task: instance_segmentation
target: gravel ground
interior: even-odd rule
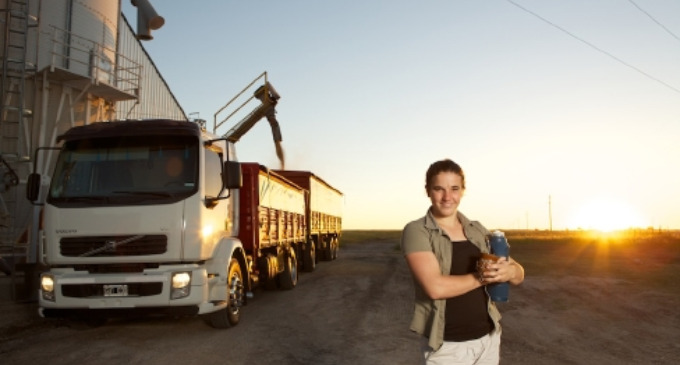
[[[91,328],[63,320],[45,320],[38,317],[35,303],[0,303],[0,363],[5,364],[26,364],[50,361],[50,365],[81,363],[116,364],[162,364],[166,363],[209,364],[387,364],[394,365],[419,364],[418,336],[408,331],[413,295],[412,279],[395,241],[379,241],[343,246],[337,261],[320,263],[315,272],[301,274],[298,286],[292,291],[257,291],[244,311],[240,325],[226,330],[214,330],[197,318],[134,318],[111,321],[101,327]],[[623,280],[566,276],[534,277],[529,270],[522,286],[512,288],[510,301],[499,306],[503,315],[502,364],[674,364],[680,356],[680,317],[677,313],[680,300],[677,296],[637,286]]]

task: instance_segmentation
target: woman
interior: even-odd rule
[[[512,258],[502,258],[497,263],[488,265],[481,273],[477,269],[477,262],[481,254],[489,252],[487,237],[491,233],[477,221],[471,221],[457,210],[465,190],[465,178],[461,166],[448,159],[432,163],[427,171],[425,188],[432,205],[425,216],[406,225],[402,234],[402,248],[415,282],[415,307],[410,329],[423,336],[424,364],[499,364],[501,326],[499,322],[501,317],[494,303],[490,301],[484,286],[491,283],[508,282],[518,286],[524,279],[524,268]]]

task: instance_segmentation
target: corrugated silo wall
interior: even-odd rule
[[[69,12],[70,12],[69,2],[65,1],[31,1],[31,14],[36,14],[40,17],[39,38],[29,38],[29,40],[34,41],[38,47],[38,53],[36,56],[36,46],[32,45],[28,47],[29,54],[28,59],[37,61],[37,70],[42,70],[46,67],[49,67],[52,61],[52,51],[58,52],[60,50],[55,50],[51,41],[53,35],[52,28],[54,27],[67,30],[69,28],[70,18]],[[56,66],[64,67],[63,59],[58,59]],[[40,8],[40,14],[37,13]]]
[[[119,26],[118,53],[123,55],[141,64],[142,68],[142,76],[140,80],[138,100],[121,101],[116,104],[116,118],[121,119],[134,119],[163,118],[183,120],[187,120],[187,116],[172,93],[169,87],[156,67],[151,58],[140,43],[126,18],[121,13]]]
[[[89,57],[81,60],[80,66],[83,70],[78,70],[72,65],[71,70],[80,74],[87,74],[92,72],[92,67],[99,67],[104,72],[100,72],[98,79],[109,84],[114,84],[115,82],[112,77],[115,60],[116,39],[117,35],[116,28],[120,10],[118,2],[114,1],[106,1],[76,0],[72,5],[72,18],[75,19],[71,22],[69,31],[74,34],[85,37],[99,45],[99,52],[101,52],[96,59],[91,59],[92,54],[80,54],[79,57]],[[98,64],[92,65],[93,61]]]

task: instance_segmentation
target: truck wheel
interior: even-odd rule
[[[259,259],[260,275],[259,279],[262,287],[266,290],[276,290],[279,288],[279,284],[278,263],[277,258],[271,254],[267,254]]]
[[[331,261],[333,258],[332,248],[333,238],[329,237],[324,237],[323,240],[324,244],[323,251],[323,257],[324,261]]]
[[[288,252],[285,263],[284,271],[279,274],[279,281],[281,289],[288,290],[292,289],[296,286],[298,279],[297,261],[294,250],[290,249]]]
[[[234,258],[232,258],[229,265],[227,281],[228,300],[227,307],[216,312],[208,314],[205,321],[214,328],[228,328],[239,323],[241,312],[241,308],[243,304],[245,296],[242,271],[238,261]]]
[[[316,265],[316,249],[315,244],[313,240],[309,240],[305,245],[303,253],[303,266],[305,272],[314,272]]]
[[[331,260],[336,260],[338,256],[339,246],[339,241],[337,238],[333,238],[331,242]]]

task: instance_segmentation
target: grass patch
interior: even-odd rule
[[[342,232],[341,244],[355,244],[367,241],[393,241],[398,244],[401,237],[401,230],[346,230]]]
[[[559,235],[548,238],[507,235],[511,246],[511,255],[525,267],[528,276],[534,275],[557,276],[562,275],[619,279],[680,295],[680,287],[677,283],[677,279],[680,275],[680,235],[676,232],[633,234],[594,234],[588,231],[577,234],[571,233]]]
[[[659,289],[680,296],[680,286],[676,283],[680,275],[680,232],[627,231],[614,234],[604,234],[582,231],[533,231],[509,230],[505,232],[511,247],[511,255],[525,267],[528,276],[561,276],[561,275],[619,279],[646,286],[651,289]],[[394,242],[395,250],[399,250],[401,230],[349,230],[342,233],[341,244],[348,245],[379,241]]]

